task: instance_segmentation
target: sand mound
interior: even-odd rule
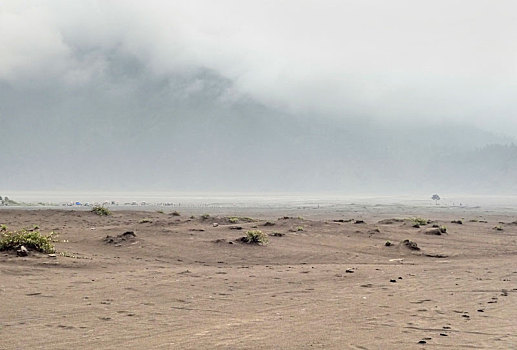
[[[124,242],[133,241],[135,240],[136,236],[136,234],[132,231],[127,231],[117,236],[113,236],[107,235],[105,239],[104,237],[104,242],[107,244],[120,244]]]

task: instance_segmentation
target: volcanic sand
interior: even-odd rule
[[[238,214],[253,217],[253,221],[244,218],[228,220],[235,213],[212,210],[210,217],[202,219],[199,212],[182,212],[181,216],[149,211],[114,211],[112,216],[102,217],[87,211],[55,210],[0,210],[0,224],[6,224],[11,230],[38,225],[42,233],[57,232],[56,256],[33,252],[27,257],[17,257],[14,252],[0,252],[0,349],[50,348],[55,349],[261,349],[477,349],[517,349],[517,227],[511,214],[486,214],[415,209],[410,212],[402,210],[360,212],[303,210],[290,212],[241,210]],[[268,245],[252,245],[238,241],[249,229],[258,229],[269,234]],[[434,221],[417,229],[408,218],[416,214]],[[447,225],[447,232],[441,235],[425,233],[433,225]],[[415,242],[420,250],[409,249],[404,240]],[[450,223],[461,215],[463,224]],[[499,224],[503,231],[494,230]]]

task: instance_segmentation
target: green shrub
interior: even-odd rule
[[[204,220],[206,220],[210,218],[210,215],[208,214],[203,214],[202,216],[201,214],[201,219]]]
[[[268,243],[268,235],[260,230],[251,230],[246,232],[246,235],[242,240],[247,243],[252,244],[258,244],[263,245]]]
[[[233,224],[238,223],[239,220],[238,217],[229,217],[228,219],[229,223]]]
[[[108,216],[112,214],[110,210],[109,209],[102,206],[97,206],[99,205],[95,206],[94,206],[91,211],[97,215],[102,216]]]
[[[3,225],[0,225],[0,232],[6,232],[7,230],[7,226],[5,224],[1,224]]]
[[[422,225],[422,226],[426,225],[431,222],[431,220],[418,217],[410,219],[415,225]]]
[[[298,232],[304,231],[304,230],[303,226],[298,226],[297,228],[296,226],[296,231],[300,231]]]
[[[53,232],[46,236],[41,234],[37,231],[33,231],[31,232],[24,229],[19,231],[3,233],[0,237],[0,251],[9,250],[16,250],[23,246],[24,246],[28,249],[32,249],[40,252],[47,253],[54,253],[55,249],[52,243],[52,237],[55,233]]]

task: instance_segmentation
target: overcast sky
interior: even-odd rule
[[[265,1],[152,1],[0,1],[0,82],[20,91],[34,91],[60,87],[72,91],[88,84],[100,84],[108,73],[110,54],[127,55],[144,66],[150,76],[159,79],[173,75],[188,75],[205,69],[229,81],[223,97],[229,101],[246,97],[275,109],[297,114],[335,118],[370,118],[389,122],[396,120],[469,121],[480,127],[517,136],[517,2],[513,0],[420,1],[416,0],[325,1],[319,0]],[[192,80],[185,89],[198,90],[200,81]]]

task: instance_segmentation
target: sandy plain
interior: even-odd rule
[[[261,210],[185,209],[178,217],[166,212],[115,210],[111,216],[101,217],[85,210],[0,210],[0,223],[14,229],[38,225],[42,233],[57,232],[56,257],[32,252],[28,257],[18,257],[14,252],[0,252],[0,349],[404,349],[517,349],[517,226],[513,212],[454,210],[384,206],[341,210]],[[253,228],[269,233],[269,244],[261,246],[242,243],[237,240]],[[410,217],[430,218],[433,222],[419,228],[414,227]],[[427,233],[431,225],[446,226],[447,232],[440,235]],[[421,250],[410,249],[403,240],[414,241]],[[208,211],[211,217],[201,218],[202,211]],[[229,217],[242,217],[231,224]],[[450,222],[462,219],[462,224]]]

